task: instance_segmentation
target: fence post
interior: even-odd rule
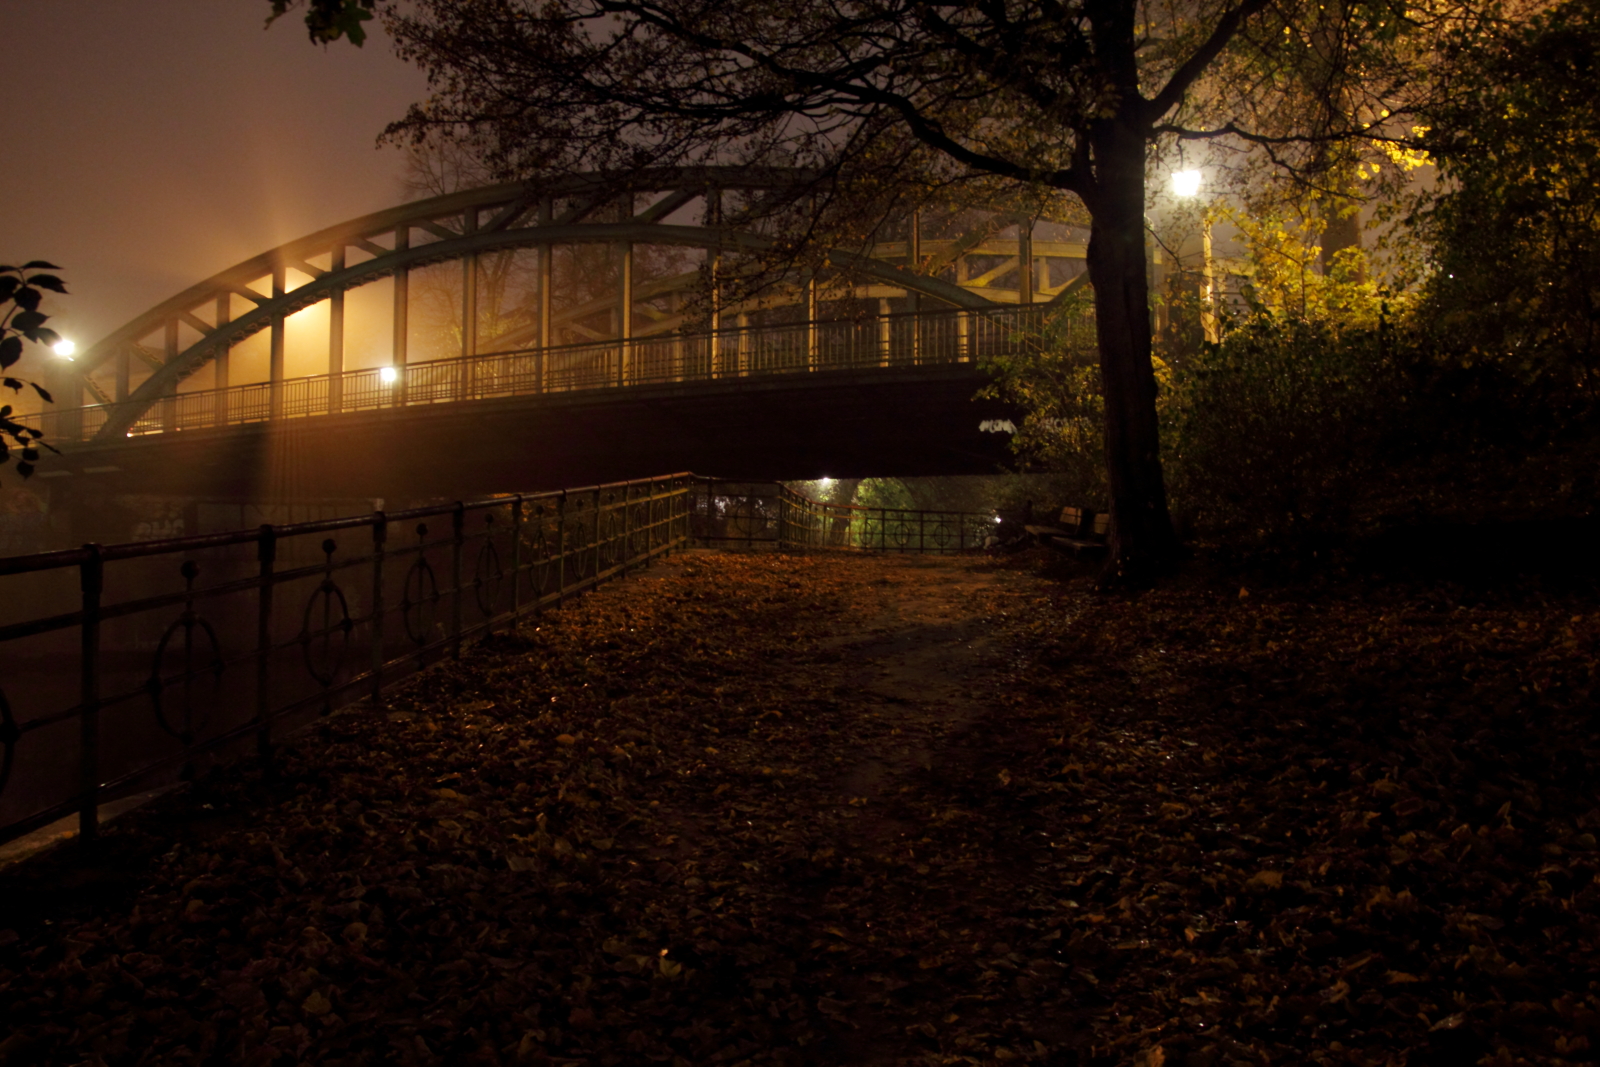
[[[258,576],[257,677],[256,712],[258,756],[264,760],[270,758],[271,744],[269,716],[271,708],[270,697],[270,680],[271,622],[274,584],[273,579],[276,550],[276,532],[271,524],[262,524],[258,537]]]
[[[593,570],[594,586],[597,589],[600,582],[602,555],[601,545],[602,529],[602,492],[598,485],[595,489],[594,518]]]
[[[513,498],[511,522],[511,555],[513,586],[512,595],[512,610],[513,628],[520,617],[521,541],[521,533],[523,498],[520,493]]]
[[[455,594],[453,598],[452,619],[452,658],[459,658],[461,649],[463,582],[464,512],[464,502],[457,501],[452,514],[452,564]]]
[[[918,554],[926,554],[925,538],[926,530],[926,515],[925,511],[919,511],[919,543]]]
[[[622,574],[625,578],[631,569],[631,562],[634,550],[634,533],[632,521],[633,503],[635,496],[634,483],[630,480],[624,483],[623,491],[622,562]]]
[[[99,681],[100,612],[103,589],[103,560],[99,544],[90,543],[84,546],[87,555],[80,567],[80,579],[82,618],[81,625],[80,782],[79,834],[81,844],[89,844],[96,838],[99,776]]]
[[[383,614],[384,609],[383,576],[387,520],[385,513],[381,509],[373,514],[372,630],[371,681],[370,698],[374,711],[378,709],[382,690],[384,655],[384,637]]]
[[[564,489],[561,494],[557,518],[557,579],[556,602],[559,607],[564,601],[565,580],[566,544],[565,538],[567,493]]]

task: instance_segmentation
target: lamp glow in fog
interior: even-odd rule
[[[398,379],[399,375],[398,368],[391,366],[385,366],[380,371],[380,381],[384,384],[394,384]]]
[[[52,351],[58,356],[64,358],[71,359],[76,351],[76,344],[72,340],[63,338],[57,341],[52,347]]]
[[[1190,198],[1198,195],[1202,184],[1202,173],[1197,170],[1187,170],[1174,173],[1172,177],[1172,185],[1175,195],[1185,198]]]

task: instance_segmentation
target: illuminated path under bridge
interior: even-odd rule
[[[371,215],[302,239],[234,267],[158,306],[84,353],[56,383],[62,407],[46,416],[47,433],[67,454],[42,472],[77,490],[292,497],[458,494],[631,478],[670,469],[709,470],[734,478],[984,473],[1005,458],[1005,437],[979,427],[1013,414],[995,401],[975,402],[983,357],[1016,350],[1041,321],[1051,299],[1082,284],[1082,244],[1037,239],[1032,231],[997,216],[971,232],[928,236],[919,222],[895,241],[830,256],[834,275],[769,288],[756,298],[725,305],[719,288],[768,248],[764,237],[739,227],[742,215],[785,193],[787,174],[727,169],[676,171],[654,176],[653,190],[620,196],[583,178],[537,190],[513,184],[445,196]],[[717,308],[708,322],[689,313],[708,304]]]

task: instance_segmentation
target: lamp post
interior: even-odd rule
[[[1202,287],[1201,320],[1203,335],[1207,342],[1214,343],[1218,341],[1212,247],[1212,223],[1208,211],[1202,210]],[[1175,172],[1172,177],[1173,192],[1180,198],[1191,199],[1199,195],[1203,182],[1202,173],[1196,169]]]

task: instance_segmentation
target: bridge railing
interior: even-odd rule
[[[141,408],[126,430],[128,437],[214,428],[279,419],[358,412],[430,404],[663,383],[701,382],[769,375],[961,363],[1016,353],[1035,342],[1048,313],[1042,305],[897,314],[863,319],[724,328],[713,332],[680,333],[552,347],[492,352],[466,357],[178,393]],[[125,403],[46,411],[43,428],[49,441],[90,441],[121,411],[134,411]]]
[[[0,844],[75,814],[81,835],[95,834],[101,804],[175,781],[250,751],[270,756],[274,736],[364,696],[379,710],[384,689],[432,661],[459,654],[464,641],[504,628],[684,545],[803,550],[834,548],[950,553],[980,546],[989,517],[966,513],[844,507],[812,501],[778,483],[749,483],[677,474],[638,481],[214,534],[0,558]]]

